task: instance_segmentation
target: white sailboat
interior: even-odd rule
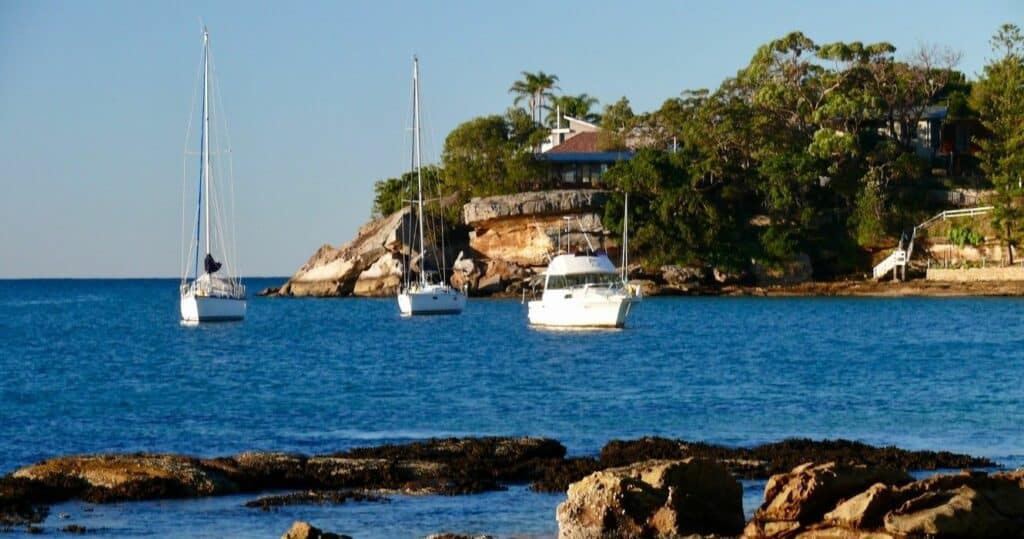
[[[220,252],[223,262],[218,262],[214,256],[214,245],[211,239],[211,201],[217,189],[211,189],[210,138],[210,74],[209,33],[203,28],[203,81],[202,126],[200,149],[201,172],[197,200],[196,218],[193,237],[186,261],[191,260],[192,264],[186,263],[180,287],[180,311],[182,321],[190,323],[213,321],[240,320],[244,318],[246,310],[246,292],[232,265],[227,263],[227,244],[223,239],[223,229],[218,235]],[[200,252],[205,252],[202,262],[202,274],[200,271]],[[188,265],[192,266],[190,278]]]
[[[441,314],[460,314],[464,308],[467,299],[460,291],[450,286],[446,281],[444,267],[440,268],[441,283],[430,283],[427,278],[424,235],[424,211],[423,180],[421,166],[421,138],[418,59],[414,56],[413,83],[414,102],[413,149],[413,160],[418,183],[416,206],[418,221],[418,256],[420,269],[417,281],[411,278],[411,261],[405,265],[405,278],[397,298],[402,315]],[[442,241],[441,250],[445,249]]]
[[[628,284],[628,194],[626,200],[627,216],[624,221],[622,271],[620,275],[604,251],[596,252],[591,248],[583,252],[556,255],[550,262],[544,273],[544,287],[541,299],[528,302],[528,318],[531,325],[558,328],[623,328],[632,305],[640,298]]]

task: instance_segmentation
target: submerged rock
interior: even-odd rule
[[[354,491],[333,491],[310,490],[288,494],[265,496],[246,502],[245,507],[256,508],[266,511],[279,507],[295,505],[324,505],[328,504],[339,505],[352,501],[361,502],[390,502],[389,498],[368,492]]]
[[[285,534],[281,536],[281,539],[352,539],[350,536],[338,534],[321,530],[313,526],[306,522],[300,521],[295,521],[292,526]]]
[[[583,539],[613,537],[636,537],[671,538],[694,534],[712,534],[735,535],[743,529],[742,488],[725,468],[715,463],[696,459],[676,461],[653,460],[618,468],[612,468],[596,472],[569,487],[567,500],[558,506],[556,513],[560,539]]]

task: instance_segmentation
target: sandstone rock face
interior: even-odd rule
[[[460,283],[469,282],[470,291],[482,295],[515,292],[527,285],[526,281],[546,267],[551,254],[557,250],[598,249],[613,247],[604,241],[607,233],[602,224],[603,207],[608,198],[608,192],[599,190],[555,190],[478,198],[473,199],[463,207],[464,222],[473,229],[469,234],[469,245],[481,269],[479,278],[460,279]]]
[[[475,227],[494,220],[521,216],[584,213],[588,210],[597,210],[603,208],[608,198],[608,192],[602,190],[581,189],[577,190],[556,190],[474,198],[463,207],[463,220],[465,224]]]
[[[741,487],[725,468],[715,463],[696,459],[675,460],[654,460],[596,472],[569,486],[568,499],[556,508],[560,539],[583,539],[613,537],[677,537],[692,534],[711,534],[734,535],[741,531],[743,524]]]
[[[818,466],[802,465],[787,474],[774,475],[766,486],[764,503],[744,531],[744,536],[752,538],[790,537],[819,538],[995,537],[1024,535],[1024,488],[1013,474],[996,474],[989,476],[980,472],[965,472],[953,475],[938,475],[919,481],[907,482],[907,478],[889,470],[837,466],[830,463]],[[852,494],[861,485],[873,479],[878,481]]]
[[[403,270],[401,254],[409,252],[403,241],[413,225],[413,213],[407,207],[388,216],[372,221],[361,227],[355,239],[337,248],[327,245],[322,246],[278,291],[276,295],[291,296],[394,295],[401,280]]]
[[[854,496],[877,483],[892,485],[908,483],[912,480],[907,473],[883,468],[870,468],[863,466],[843,466],[832,463],[817,465],[810,463],[795,467],[790,473],[771,476],[765,487],[764,502],[747,527],[746,535],[756,537],[771,537],[783,535],[799,528],[804,524],[818,522],[841,501]]]

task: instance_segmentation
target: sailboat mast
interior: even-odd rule
[[[418,215],[420,254],[420,282],[425,288],[426,282],[426,263],[424,233],[424,224],[423,215],[424,211],[421,163],[421,143],[420,138],[421,134],[418,71],[418,58],[414,55],[414,70],[413,74],[414,94],[414,143],[415,163],[418,185]]]
[[[628,280],[628,192],[625,192],[624,205],[623,237],[622,269],[622,278],[624,282]]]
[[[203,36],[204,44],[204,79],[202,140],[203,174],[202,174],[205,203],[205,243],[207,255],[211,253],[210,234],[210,195],[209,191],[210,177],[209,146],[209,41],[208,33],[205,27]]]

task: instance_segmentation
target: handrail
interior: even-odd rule
[[[995,207],[991,206],[983,206],[981,207],[946,210],[915,226],[912,230],[908,241],[904,242],[906,236],[905,232],[901,237],[900,243],[891,255],[874,267],[873,274],[875,279],[879,279],[890,271],[895,271],[895,267],[901,265],[905,268],[910,261],[916,239],[917,230],[925,229],[940,220],[944,221],[952,218],[971,217],[988,213]]]

